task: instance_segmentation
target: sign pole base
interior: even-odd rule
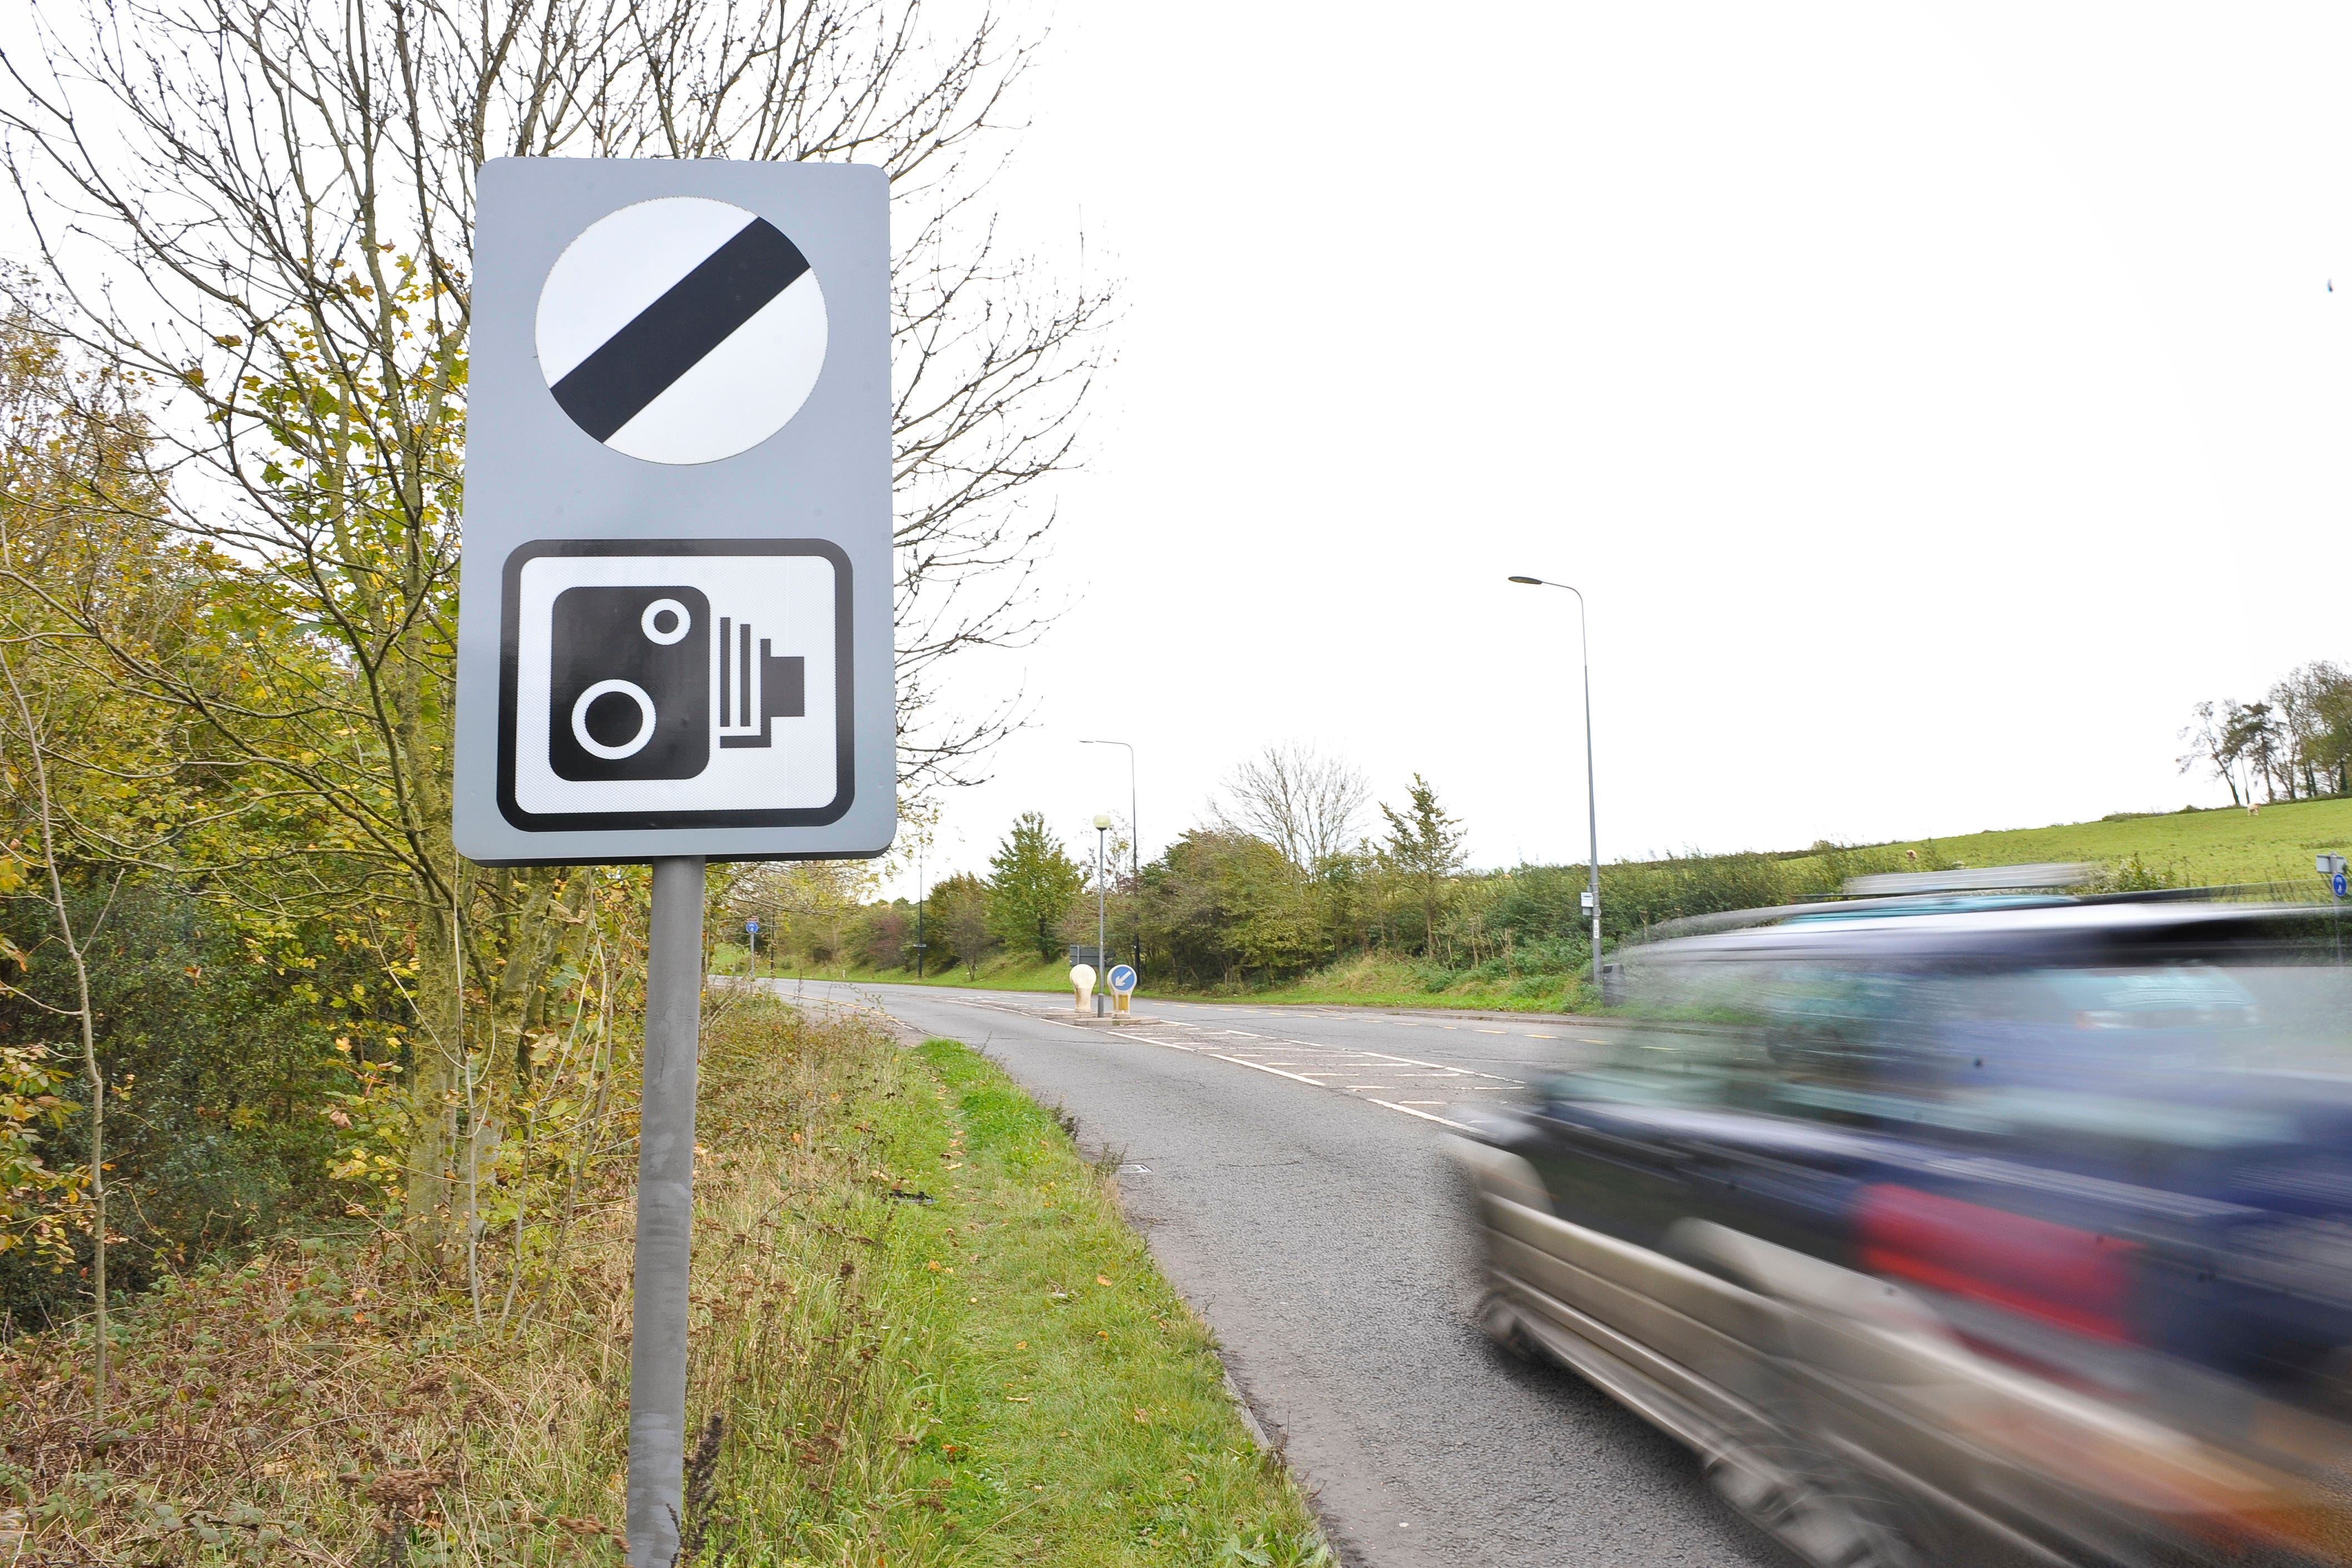
[[[690,1249],[705,879],[702,856],[663,858],[653,862],[634,1267],[626,1525],[630,1568],[673,1568],[681,1532]]]

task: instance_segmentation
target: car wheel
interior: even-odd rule
[[[1528,1331],[1520,1312],[1499,1289],[1488,1289],[1475,1311],[1480,1328],[1496,1347],[1518,1361],[1538,1364],[1547,1358]]]
[[[1814,1568],[1923,1568],[1926,1559],[1915,1549],[1902,1525],[1901,1510],[1880,1487],[1808,1445],[1776,1434],[1730,1447],[1708,1459],[1706,1473],[1710,1485],[1733,1509]]]

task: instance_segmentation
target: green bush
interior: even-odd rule
[[[110,1086],[108,1126],[111,1230],[110,1288],[142,1291],[168,1270],[294,1224],[339,1218],[346,1195],[329,1172],[350,1135],[330,1120],[334,1093],[356,1088],[348,1053],[336,1046],[399,1001],[377,958],[299,932],[263,944],[234,926],[223,908],[167,882],[126,882],[115,888],[85,889],[71,900],[87,939],[100,1066]],[[88,1091],[71,1024],[12,994],[0,998],[0,1040],[46,1043],[74,1061],[77,1073],[57,1091],[74,1105],[68,1121],[43,1139],[42,1158],[52,1169],[87,1162]],[[72,968],[42,904],[23,897],[0,903],[0,927],[28,956],[14,985],[52,1003],[72,996]],[[22,1324],[43,1321],[84,1287],[20,1249],[0,1254],[0,1315]]]

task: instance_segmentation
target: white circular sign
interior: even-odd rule
[[[609,214],[584,230],[560,256],[542,285],[535,323],[541,373],[560,406],[589,436],[629,456],[663,464],[701,464],[738,455],[775,434],[802,408],[823,371],[827,338],[826,314],[818,278],[795,244],[770,221],[730,204],[693,196],[641,202]]]

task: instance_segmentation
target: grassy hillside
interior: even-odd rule
[[[2183,884],[2197,885],[2273,882],[2318,892],[2312,857],[2321,851],[2352,852],[2352,797],[2263,806],[2256,816],[2236,808],[2103,819],[2099,821],[1905,841],[1893,847],[1934,852],[1971,867],[2065,860],[2111,862],[2137,854],[2151,870],[2169,873]]]

